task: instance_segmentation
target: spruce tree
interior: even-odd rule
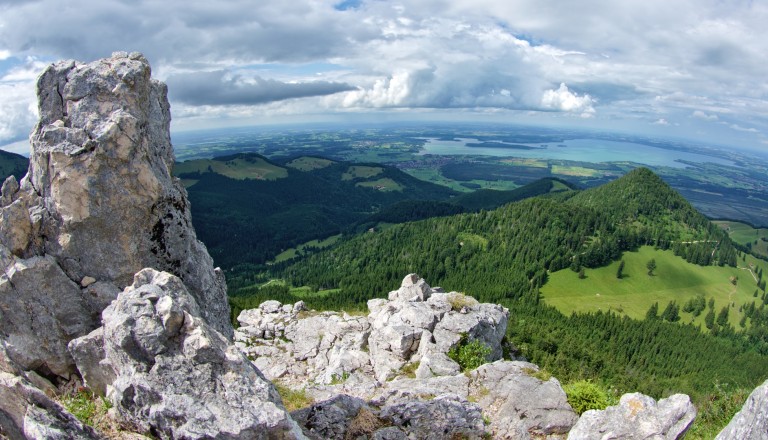
[[[653,276],[655,274],[653,273],[657,267],[656,264],[655,259],[652,259],[647,262],[646,266],[648,270],[648,274],[649,276]]]
[[[625,266],[625,263],[623,259],[622,259],[619,264],[617,271],[616,276],[618,279],[622,279],[623,275],[623,270]]]

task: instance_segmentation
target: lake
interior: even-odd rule
[[[637,143],[596,139],[570,139],[562,142],[543,144],[518,144],[534,148],[530,149],[509,148],[497,147],[475,147],[467,146],[468,143],[479,143],[478,139],[462,138],[450,141],[431,138],[426,138],[427,142],[419,154],[452,155],[484,155],[502,157],[514,157],[538,159],[554,159],[595,163],[608,162],[632,162],[652,166],[663,166],[679,168],[687,167],[680,160],[699,163],[709,162],[724,165],[736,166],[733,161],[706,155],[655,147]]]

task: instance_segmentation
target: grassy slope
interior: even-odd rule
[[[731,221],[714,221],[714,223],[724,229],[729,233],[729,237],[735,242],[745,246],[749,243],[752,243],[752,251],[763,256],[768,257],[768,242],[761,240],[761,238],[768,238],[768,229],[764,228],[756,229],[749,225],[743,223]]]
[[[286,164],[286,166],[302,171],[310,171],[327,167],[334,163],[334,161],[328,159],[316,157],[307,156],[303,156],[292,160]]]
[[[28,159],[20,155],[2,150],[0,150],[0,177],[3,181],[8,175],[14,175],[18,181],[26,174],[28,166]]]
[[[379,167],[365,166],[350,166],[346,172],[342,176],[342,180],[351,180],[359,178],[369,178],[377,176],[383,172],[383,168]]]
[[[623,258],[625,262],[624,277],[620,280],[615,277],[619,262],[615,262],[605,267],[585,270],[586,278],[582,280],[569,268],[551,274],[549,281],[540,289],[546,303],[554,306],[564,313],[621,310],[631,318],[643,319],[648,309],[655,302],[659,302],[660,313],[670,300],[675,300],[681,308],[682,323],[692,322],[703,325],[705,312],[695,319],[689,313],[682,313],[684,303],[699,294],[704,294],[707,299],[714,297],[716,313],[731,300],[737,305],[730,311],[729,322],[736,327],[741,316],[738,310],[741,304],[760,300],[752,297],[757,285],[747,270],[735,268],[710,266],[704,267],[688,263],[670,251],[660,251],[646,245],[637,252],[625,252]],[[768,270],[768,263],[747,256],[746,263],[739,258],[739,267],[745,267],[749,263],[760,265],[764,271]],[[647,276],[646,264],[653,257],[658,265],[654,276]],[[733,286],[729,280],[732,275],[738,277],[737,286]]]
[[[209,168],[214,172],[233,179],[244,180],[244,179],[273,180],[284,178],[288,176],[287,170],[269,162],[261,158],[251,158],[235,157],[228,160],[209,160],[205,159],[182,162],[175,165],[174,174],[179,175],[189,173],[203,173],[208,172]]]

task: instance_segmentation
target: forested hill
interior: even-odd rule
[[[567,202],[576,206],[592,208],[607,216],[620,232],[616,237],[619,242],[629,240],[635,243],[653,244],[663,249],[673,248],[675,253],[696,264],[706,265],[713,264],[736,266],[736,250],[725,232],[713,224],[684,198],[667,184],[662,179],[647,168],[636,168],[621,178],[592,189],[577,193]],[[595,264],[577,258],[575,263],[590,266]]]
[[[696,232],[701,232],[710,228],[710,221],[695,209],[691,204],[649,169],[645,168],[636,168],[625,175],[621,178],[598,187],[578,193],[568,202],[576,205],[598,209],[609,216],[614,221],[620,223],[629,223],[638,222],[644,225],[653,226],[672,226],[684,228],[681,232],[685,232],[692,229]]]
[[[174,172],[186,185],[191,203],[194,226],[200,239],[206,244],[216,264],[228,269],[240,263],[263,263],[273,258],[283,250],[316,238],[324,238],[338,233],[385,207],[403,200],[446,200],[456,193],[442,186],[419,180],[395,168],[378,164],[352,164],[311,157],[299,157],[279,163],[273,162],[262,156],[249,153],[212,159],[183,162],[176,165]]]
[[[468,292],[484,301],[498,301],[505,298],[538,301],[538,288],[547,281],[548,272],[568,267],[598,267],[620,257],[621,252],[646,244],[678,248],[683,255],[689,248],[706,247],[709,263],[735,264],[735,251],[724,234],[714,237],[711,229],[699,223],[699,214],[647,169],[641,169],[630,173],[606,186],[583,191],[564,202],[549,197],[528,199],[490,211],[452,216],[399,225],[383,231],[363,234],[287,267],[276,266],[276,274],[289,280],[295,285],[306,285],[320,289],[340,288],[342,292],[328,299],[330,307],[360,303],[387,290],[405,273],[416,272],[437,284]],[[676,210],[689,213],[678,219]],[[645,200],[651,200],[650,207],[644,206]],[[672,236],[685,230],[685,236]]]
[[[6,176],[14,175],[18,181],[26,174],[28,166],[28,160],[26,157],[13,153],[0,150],[0,175],[4,180]]]

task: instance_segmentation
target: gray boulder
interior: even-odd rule
[[[17,439],[76,440],[103,439],[92,428],[82,423],[42,391],[24,378],[7,372],[0,372],[0,438]]]
[[[693,422],[696,416],[696,410],[687,395],[677,394],[657,402],[652,398],[639,393],[623,394],[618,405],[609,407],[604,410],[591,410],[584,413],[568,435],[568,440],[615,439],[661,439],[670,440],[682,438]]]
[[[717,435],[716,440],[764,440],[768,439],[768,381],[766,381],[752,392],[742,408],[733,418],[725,428]]]
[[[491,423],[490,428],[495,439],[524,439],[561,438],[577,423],[578,417],[567,401],[567,397],[559,382],[554,377],[544,381],[532,376],[539,370],[536,365],[525,362],[498,361],[493,363],[482,365],[471,373],[470,395],[484,411]]]
[[[292,413],[293,417],[302,425],[308,437],[315,439],[386,439],[397,440],[414,439],[448,439],[453,438],[476,439],[484,438],[487,433],[480,408],[476,405],[454,396],[447,395],[428,400],[414,400],[397,403],[380,408],[361,399],[343,395],[339,395],[325,401],[314,404],[310,407]]]
[[[46,375],[53,374],[66,377],[74,372],[74,366],[66,347],[68,341],[92,331],[98,321],[101,303],[68,278],[52,256],[19,259],[11,254],[0,244],[0,259],[5,269],[0,275],[0,333],[6,341],[8,356],[24,370],[37,370]]]
[[[244,439],[279,438],[304,438],[299,428],[286,412],[274,387],[230,342],[203,319],[197,302],[188,292],[181,280],[173,275],[151,269],[145,269],[136,274],[134,280],[102,314],[103,327],[85,337],[74,340],[70,345],[78,367],[88,384],[98,389],[103,386],[122,420],[165,439],[179,438]]]
[[[458,438],[463,439],[483,439],[487,434],[480,407],[456,396],[444,395],[430,400],[418,400],[405,402],[384,407],[380,414],[381,418],[388,421],[406,433],[408,437],[427,440],[437,440]]]

